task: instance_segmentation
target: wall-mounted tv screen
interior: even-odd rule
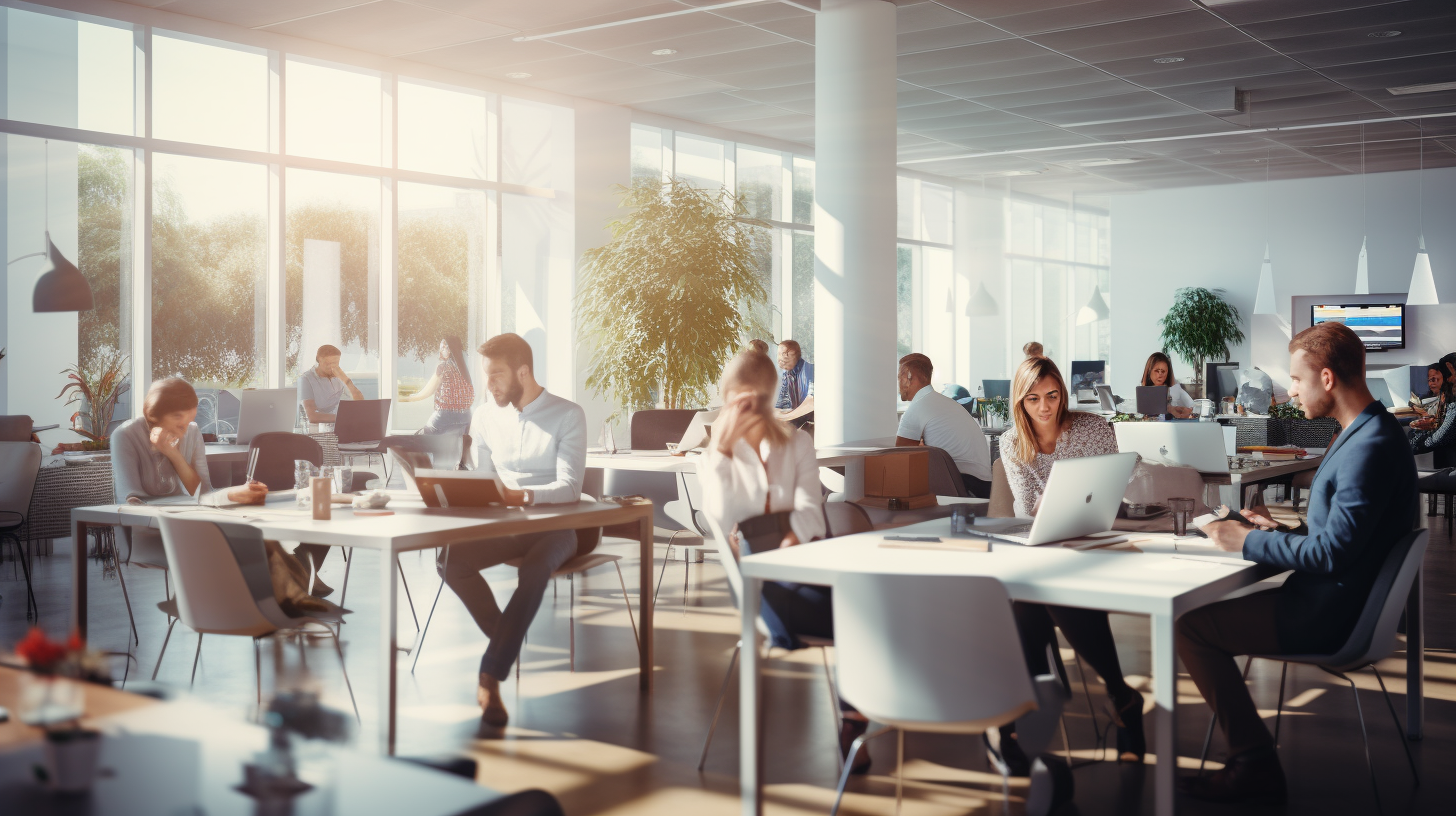
[[[1346,304],[1342,305],[1313,305],[1311,325],[1317,325],[1324,322],[1339,322],[1345,324],[1359,336],[1367,350],[1403,349],[1406,345],[1405,338],[1404,304]]]

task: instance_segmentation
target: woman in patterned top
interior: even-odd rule
[[[463,435],[468,430],[471,420],[471,410],[475,394],[462,344],[458,337],[448,336],[442,340],[439,348],[440,362],[431,378],[420,391],[410,396],[398,398],[400,402],[421,401],[431,396],[435,397],[435,410],[420,433]]]
[[[1055,460],[1118,453],[1116,438],[1111,426],[1097,414],[1068,411],[1064,381],[1056,365],[1048,358],[1030,358],[1021,363],[1013,379],[1011,401],[1014,424],[1001,438],[1002,462],[1014,499],[1016,516],[1035,516]],[[1106,612],[1093,610],[1017,602],[1013,605],[1026,659],[1033,676],[1049,672],[1047,647],[1057,648],[1054,626],[1059,627],[1076,652],[1102,676],[1117,715],[1117,747],[1120,761],[1141,762],[1146,751],[1142,723],[1143,697],[1124,681]],[[1015,755],[1022,754],[1004,728],[1001,742]]]
[[[1456,445],[1456,406],[1451,405],[1456,399],[1456,381],[1445,376],[1445,366],[1440,362],[1428,365],[1428,383],[1432,392],[1437,398],[1437,402],[1430,412],[1410,425],[1410,441],[1412,453],[1417,455],[1430,452],[1438,448]]]

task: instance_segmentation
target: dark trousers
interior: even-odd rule
[[[1202,695],[1214,712],[1227,740],[1231,756],[1272,746],[1273,740],[1254,703],[1235,658],[1239,655],[1280,653],[1276,629],[1278,590],[1220,602],[1194,610],[1178,620],[1176,627],[1177,652]]]
[[[991,482],[989,481],[980,479],[968,474],[962,473],[960,475],[966,490],[971,497],[989,499],[991,491]]]
[[[1033,676],[1051,673],[1054,669],[1048,662],[1048,648],[1057,649],[1055,628],[1060,628],[1070,645],[1101,677],[1114,703],[1125,698],[1130,689],[1124,681],[1107,613],[1103,611],[1020,602],[1013,602],[1013,609],[1028,669]],[[1063,683],[1067,683],[1067,678],[1062,676]]]
[[[293,555],[307,568],[312,563],[314,571],[319,570],[332,547],[328,545],[310,544],[299,544],[295,549]]]
[[[771,630],[776,632],[773,644],[786,648],[800,648],[796,637],[802,635],[833,640],[832,588],[826,586],[775,582],[765,582],[762,586],[762,613]],[[855,713],[855,709],[841,698],[839,704],[841,712]],[[786,634],[792,643],[781,643],[777,631]]]

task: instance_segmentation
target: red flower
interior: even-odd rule
[[[66,648],[69,652],[78,653],[83,652],[86,647],[85,642],[80,635],[78,630],[73,629],[70,634],[66,644]]]
[[[18,643],[15,649],[17,655],[26,660],[27,664],[39,672],[52,672],[65,658],[67,654],[65,646],[49,639],[39,627],[32,627],[26,637]]]

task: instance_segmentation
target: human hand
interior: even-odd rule
[[[780,544],[780,548],[785,548],[799,545],[801,542],[795,533],[791,531],[785,535]]]
[[[260,505],[264,504],[269,489],[262,483],[255,480],[228,491],[227,498],[234,503],[249,505]]]
[[[178,455],[178,448],[181,441],[181,437],[169,429],[157,425],[150,430],[149,439],[152,448],[163,455],[170,458]]]
[[[1229,552],[1242,552],[1244,541],[1250,529],[1244,524],[1231,520],[1223,520],[1206,524],[1201,531],[1221,550]]]
[[[501,492],[504,503],[508,506],[525,506],[525,491],[521,489],[503,488]]]
[[[1192,417],[1192,409],[1186,407],[1174,406],[1169,406],[1169,412],[1172,417],[1180,419],[1187,419]]]
[[[1242,517],[1263,530],[1271,530],[1275,529],[1279,526],[1277,522],[1273,521],[1269,512],[1266,506],[1261,504],[1253,507],[1244,509],[1239,512]]]
[[[1435,426],[1435,422],[1433,417],[1423,417],[1415,421],[1410,424],[1410,427],[1417,430],[1432,430]]]
[[[717,419],[713,423],[713,436],[717,441],[716,448],[722,454],[731,455],[733,446],[756,417],[750,417],[748,410],[751,406],[753,397],[752,393],[740,393],[727,400]]]

